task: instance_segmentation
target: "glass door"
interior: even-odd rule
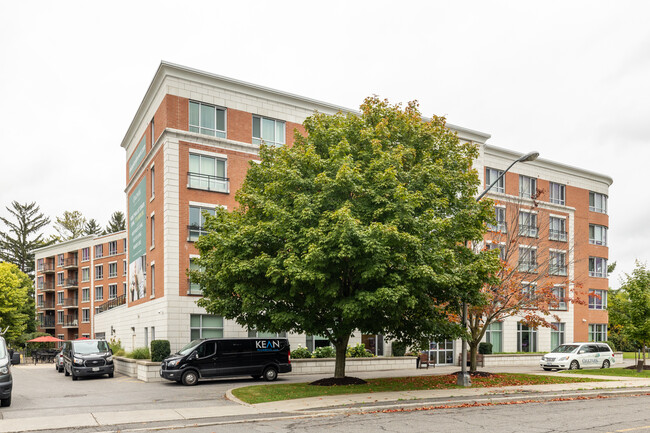
[[[454,340],[444,340],[441,342],[430,342],[429,359],[437,365],[453,365],[454,361]]]

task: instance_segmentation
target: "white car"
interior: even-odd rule
[[[578,343],[564,344],[559,346],[550,353],[545,354],[540,361],[540,365],[544,370],[549,371],[556,369],[564,369],[599,368],[608,368],[616,362],[611,349],[606,343],[598,343],[590,342],[588,343]]]

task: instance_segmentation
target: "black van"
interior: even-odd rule
[[[112,357],[112,352],[108,344],[105,340],[74,340],[65,342],[62,350],[63,364],[63,368],[65,376],[72,376],[73,381],[78,379],[78,377],[93,376],[100,376],[107,374],[110,379],[114,376],[114,365]]]
[[[274,381],[279,373],[286,373],[291,371],[290,356],[290,346],[287,339],[275,338],[268,338],[227,339],[201,339],[192,341],[178,352],[165,359],[161,364],[160,377],[188,385],[195,385],[200,378],[209,378],[225,376],[237,376],[250,375],[256,379],[262,377],[268,381]]]
[[[0,335],[0,405],[3,407],[7,407],[11,405],[12,388],[13,384],[11,370],[11,358],[9,355],[4,338]]]

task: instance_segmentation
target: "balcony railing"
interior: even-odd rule
[[[501,232],[502,233],[507,233],[507,227],[505,222],[497,222],[497,224],[488,224],[488,230],[493,231]]]
[[[229,193],[229,178],[202,174],[190,172],[188,172],[188,180],[187,187],[189,188],[205,190],[225,193]]]
[[[566,265],[555,265],[551,264],[549,267],[549,274],[551,275],[566,276],[567,274],[567,269]]]
[[[521,272],[525,272],[536,273],[537,271],[538,265],[536,262],[526,261],[519,261],[518,266],[518,271]]]
[[[65,308],[69,308],[72,307],[74,308],[78,307],[78,298],[76,297],[72,298],[65,298],[63,303],[63,307]]]
[[[47,282],[43,281],[38,283],[38,289],[41,291],[46,292],[53,291],[55,290],[54,283],[52,282]]]
[[[55,272],[55,267],[54,263],[50,262],[45,262],[47,263],[43,263],[43,264],[39,270],[44,273],[51,273]]]
[[[78,316],[73,316],[65,315],[64,318],[63,323],[63,327],[66,328],[78,327]]]
[[[64,281],[63,287],[66,288],[70,288],[79,286],[78,285],[78,280],[75,276],[75,278],[66,278]]]
[[[78,262],[77,257],[69,257],[71,258],[66,258],[64,262],[64,268],[71,268],[76,267],[78,266]]]
[[[552,230],[553,229],[549,230],[549,240],[565,242],[567,241],[567,232],[564,231]]]
[[[199,237],[208,233],[203,227],[193,224],[195,225],[188,225],[188,239],[190,242],[194,242],[198,240]]]
[[[55,328],[55,317],[53,316],[44,316],[40,318],[39,323],[39,327],[44,328]]]
[[[561,299],[557,301],[551,303],[551,309],[554,310],[562,310],[566,311],[568,309],[567,307],[567,303],[565,299]]]
[[[37,307],[40,309],[55,309],[55,305],[53,300],[49,301],[45,300],[37,303]]]
[[[538,227],[534,225],[521,225],[520,223],[519,228],[519,235],[522,236],[531,237],[536,238],[538,235]]]
[[[187,294],[190,295],[203,295],[203,291],[199,283],[193,283],[188,278],[188,290]]]
[[[100,313],[125,304],[126,302],[126,294],[124,294],[119,296],[104,303],[98,307],[97,313]]]

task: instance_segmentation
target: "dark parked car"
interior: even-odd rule
[[[65,376],[72,375],[72,380],[76,380],[80,377],[93,376],[101,376],[105,374],[112,378],[114,374],[114,366],[112,356],[112,352],[108,344],[105,340],[75,340],[65,342],[62,351],[63,365]]]
[[[11,359],[8,352],[4,338],[0,336],[0,405],[4,407],[10,406],[12,389],[13,384],[11,372]]]
[[[226,376],[238,376],[249,375],[256,379],[262,377],[268,381],[274,381],[279,373],[286,373],[291,371],[290,356],[290,346],[287,339],[273,338],[268,339],[258,338],[246,339],[202,339],[192,341],[178,352],[165,359],[161,364],[160,377],[188,385],[194,385],[202,378],[210,378]]]

